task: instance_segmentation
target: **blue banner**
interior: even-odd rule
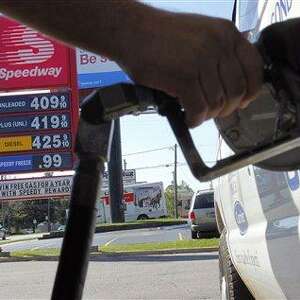
[[[107,86],[119,83],[124,83],[132,82],[128,76],[127,74],[122,71],[114,71],[112,72],[90,73],[83,74],[79,74],[78,77],[78,83],[79,89],[84,89],[88,88],[101,87]]]

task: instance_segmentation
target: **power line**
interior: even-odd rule
[[[142,167],[132,168],[131,169],[139,170],[152,169],[162,168],[166,168],[174,166],[174,163],[166,163],[168,164],[163,164],[151,166],[146,166]],[[180,167],[188,166],[188,164],[184,162],[179,162],[178,161],[177,166]],[[206,164],[212,164],[216,163],[216,161],[205,161]]]
[[[147,166],[135,168],[131,168],[137,170],[153,169],[159,168],[170,167],[174,166],[174,163],[169,163],[167,164],[163,164],[151,166]],[[186,163],[177,163],[177,166],[182,166],[187,165]]]
[[[121,156],[130,156],[142,154],[147,153],[159,151],[164,150],[173,150],[174,148],[173,144],[172,146],[168,146],[164,147],[151,149],[137,152],[124,154]],[[215,145],[197,145],[197,147],[215,147]]]
[[[164,147],[158,148],[146,150],[138,152],[130,153],[122,155],[124,156],[130,156],[142,154],[147,153],[159,151],[168,149],[170,150],[175,146],[168,146]]]

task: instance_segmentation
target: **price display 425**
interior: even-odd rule
[[[71,148],[72,145],[71,140],[71,136],[68,132],[63,134],[56,134],[40,135],[36,135],[32,137],[32,149],[42,150],[63,149],[67,149]]]
[[[32,135],[14,136],[10,136],[0,137],[0,152],[8,152],[31,151],[35,150],[39,151],[48,150],[71,149],[72,145],[71,133],[66,133],[60,134],[48,134]]]

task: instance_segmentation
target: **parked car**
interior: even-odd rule
[[[7,231],[0,223],[0,238],[3,240],[5,240],[7,235]]]
[[[61,225],[55,230],[57,231],[64,232],[65,230],[66,225],[65,227],[65,225]]]
[[[190,208],[188,216],[189,216],[188,222],[191,227],[191,235],[192,239],[199,238],[202,233],[215,232],[217,231],[217,225],[215,216],[214,203],[214,190],[201,190],[194,194],[192,199]]]

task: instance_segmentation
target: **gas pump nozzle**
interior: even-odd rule
[[[214,167],[208,167],[203,161],[195,146],[188,128],[185,123],[184,112],[178,101],[162,92],[136,85],[124,84],[99,89],[86,98],[82,105],[80,120],[76,143],[76,151],[79,161],[73,183],[70,207],[70,212],[53,292],[52,299],[81,299],[88,263],[88,255],[93,235],[95,218],[95,204],[101,185],[104,162],[108,160],[113,129],[113,119],[128,114],[137,114],[146,110],[150,107],[155,107],[160,115],[166,116],[181,148],[187,162],[194,176],[201,181],[208,181],[251,164],[256,164],[261,167],[273,170],[292,170],[300,168],[300,158],[299,154],[300,140],[300,44],[296,40],[300,30],[300,18],[287,22],[273,25],[264,30],[257,44],[259,50],[265,62],[265,84],[260,97],[245,110],[236,112],[227,118],[215,120],[217,127],[223,138],[231,148],[235,155],[218,161]]]

